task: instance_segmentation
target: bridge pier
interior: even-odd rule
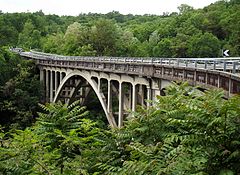
[[[119,82],[119,110],[118,115],[119,113],[118,118],[118,126],[119,128],[123,126],[123,98],[124,100],[123,95],[122,82]]]
[[[46,100],[48,103],[49,99],[49,72],[50,71],[46,70],[46,78],[45,89],[46,93],[45,91],[46,95]]]
[[[40,82],[43,83],[44,83],[44,71],[41,67],[39,70],[40,72]]]
[[[149,87],[147,87],[147,107],[150,107],[151,103],[150,100],[152,100],[152,89]]]
[[[75,100],[79,99],[84,106],[84,102],[88,97],[91,88],[93,89],[97,96],[101,104],[109,122],[112,127],[122,127],[124,119],[128,110],[136,111],[136,104],[145,105],[145,100],[152,100],[152,96],[154,92],[150,85],[150,79],[137,76],[128,77],[110,73],[111,74],[100,74],[94,71],[78,71],[71,69],[67,70],[57,69],[51,69],[48,67],[42,66],[40,72],[40,80],[44,82],[45,96],[46,102],[56,102],[61,99],[65,103],[71,103]],[[118,101],[117,116],[117,123],[114,118],[113,103],[113,91],[117,96]],[[147,107],[151,104],[147,102]],[[106,91],[102,91],[104,87]],[[140,103],[138,100],[139,97]],[[114,81],[115,83],[111,82]]]
[[[108,80],[108,94],[107,107],[107,111],[108,113],[112,113],[112,87],[111,80]]]
[[[161,81],[164,81],[162,80],[152,79],[152,88],[151,86],[152,92],[152,100],[155,101],[157,96],[158,96],[162,95],[160,94],[161,88],[160,84],[161,86]]]
[[[50,102],[53,102],[53,75],[54,77],[53,72],[54,71],[50,70],[50,90],[49,88],[50,94]]]
[[[132,95],[131,93],[132,99],[132,111],[135,112],[136,110],[136,85],[134,84],[132,84]]]
[[[58,76],[57,71],[54,71],[54,78],[55,76],[54,81],[55,79],[54,86],[54,97],[55,95],[57,90],[58,84]]]
[[[232,80],[230,79],[228,79],[228,97],[230,97],[232,92],[233,87],[232,84]]]

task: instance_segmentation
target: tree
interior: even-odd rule
[[[97,55],[97,56],[108,55],[115,55],[116,51],[116,47],[117,39],[119,38],[118,33],[118,28],[116,24],[113,21],[105,19],[99,19],[91,29],[90,41],[92,44],[95,51],[96,49]]]
[[[15,45],[17,44],[16,40],[17,42],[18,33],[14,27],[6,23],[4,17],[2,16],[0,16],[0,39],[1,37],[0,42],[0,47],[6,45]]]
[[[135,37],[134,36],[132,32],[125,30],[127,31],[122,31],[121,29],[120,33],[120,37],[117,41],[116,57],[117,56],[134,56],[138,55],[139,52],[142,52],[138,50],[141,44],[139,40]]]
[[[85,107],[78,106],[79,102],[78,100],[69,106],[61,104],[60,102],[55,104],[40,105],[46,113],[38,113],[40,117],[37,120],[37,127],[36,132],[41,135],[43,139],[41,141],[44,147],[48,147],[50,152],[56,151],[59,155],[55,160],[55,165],[60,167],[61,175],[64,170],[64,165],[67,160],[74,157],[78,154],[81,154],[82,150],[94,139],[94,135],[96,135],[98,131],[91,128],[96,124],[91,121],[87,119],[83,119],[88,115],[88,111],[85,111]]]
[[[45,112],[39,113],[39,117],[35,125],[24,130],[11,131],[7,134],[3,133],[0,129],[0,171],[6,174],[37,174],[41,173],[48,174],[70,174],[74,175],[81,174],[86,174],[95,170],[93,167],[96,163],[96,156],[101,149],[95,149],[102,145],[101,140],[102,131],[96,127],[96,123],[88,119],[84,118],[88,115],[88,111],[85,111],[85,107],[78,106],[79,102],[78,100],[69,106],[60,103],[43,105],[40,105]]]
[[[28,48],[30,48],[32,43],[30,42],[32,41],[31,36],[34,29],[34,27],[31,20],[28,20],[24,25],[23,31],[19,34],[19,38],[18,43],[19,46],[24,46]]]
[[[117,173],[122,174],[234,174],[240,171],[238,166],[240,153],[238,149],[239,143],[238,141],[239,137],[238,133],[240,124],[238,119],[239,117],[239,105],[240,97],[236,96],[228,100],[222,98],[224,93],[220,90],[213,90],[201,92],[195,88],[190,87],[185,83],[180,85],[174,85],[169,87],[166,92],[167,96],[159,96],[157,100],[151,108],[146,109],[142,108],[138,110],[133,117],[128,118],[125,127],[119,130],[114,130],[113,135],[114,139],[109,146],[105,155],[114,158],[100,164],[107,174],[113,174]]]
[[[89,52],[89,53],[93,51],[90,44],[88,44],[89,37],[89,33],[88,29],[77,22],[72,23],[74,24],[69,25],[65,33],[64,38],[64,44],[63,51],[64,49],[64,54],[69,55],[84,55]]]
[[[33,30],[32,37],[32,39],[31,48],[40,49],[42,47],[41,40],[41,35],[40,31],[36,30]]]
[[[188,49],[187,51],[188,57],[203,57],[201,58],[208,57],[216,57],[220,56],[221,50],[220,43],[217,37],[209,33],[203,33],[205,34],[200,34],[192,36],[188,44]]]
[[[157,47],[156,45],[153,49],[153,56],[156,57],[168,58],[173,57],[172,45],[172,41],[170,39],[166,38],[162,39],[159,43],[158,41]]]
[[[193,7],[190,6],[186,4],[181,4],[178,8],[178,9],[181,15],[182,14],[187,13],[193,11]]]
[[[46,38],[42,39],[43,41],[43,51],[48,53],[63,54],[64,37],[64,34],[62,33],[56,33],[58,34],[47,36]]]
[[[0,83],[0,117],[1,115],[0,121],[2,125],[7,130],[15,127],[18,128],[24,128],[32,124],[36,115],[37,103],[39,102],[42,91],[39,81],[39,77],[37,74],[35,65],[32,61],[26,60],[21,59],[18,55],[15,55],[8,50],[8,48],[2,48],[0,51],[3,53],[2,58],[0,61],[0,65],[4,67],[0,70],[1,74]]]

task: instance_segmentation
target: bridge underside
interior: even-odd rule
[[[151,78],[143,77],[136,75],[127,75],[111,73],[92,71],[73,69],[67,69],[44,67],[40,67],[40,78],[44,85],[45,91],[45,102],[54,102],[61,101],[64,103],[73,103],[76,99],[80,101],[81,105],[86,105],[87,101],[92,99],[91,92],[94,92],[101,105],[109,123],[113,127],[119,127],[123,126],[123,122],[126,117],[130,115],[130,111],[134,112],[137,105],[146,106],[150,105],[149,101],[154,100],[155,96],[160,95],[161,90],[170,84],[170,81],[154,78],[156,79]]]

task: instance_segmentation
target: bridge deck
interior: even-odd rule
[[[240,72],[240,57],[217,58],[153,58],[121,57],[95,57],[73,56],[65,56],[53,54],[32,51],[30,52],[20,52],[20,55],[26,57],[35,59],[40,60],[44,60],[67,61],[71,62],[78,61],[95,62],[114,63],[120,63],[141,64],[164,65],[174,66],[179,67],[185,67],[201,69],[212,70],[227,72],[229,72],[235,74],[239,76]]]
[[[20,53],[20,55],[29,59],[33,59],[37,60],[37,64],[39,65],[51,67],[58,67],[70,69],[77,69],[110,73],[114,73],[130,75],[135,75],[144,77],[149,78],[159,78],[168,80],[173,81],[188,81],[190,84],[197,85],[201,84],[201,86],[222,88],[228,92],[228,94],[240,93],[240,57],[218,58],[148,58],[116,57],[96,57],[74,56],[66,56],[46,53],[33,51],[27,52],[23,52],[18,50],[14,52]]]

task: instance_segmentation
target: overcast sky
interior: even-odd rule
[[[26,12],[28,11],[33,12],[41,10],[46,14],[69,15],[77,15],[81,13],[86,13],[90,12],[95,13],[107,13],[113,11],[118,11],[123,14],[156,14],[160,15],[164,12],[170,12],[177,11],[177,7],[181,4],[187,4],[196,8],[201,8],[210,4],[218,0],[0,0],[0,9],[4,12]]]

